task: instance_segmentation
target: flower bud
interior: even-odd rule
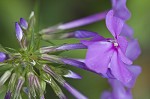
[[[11,71],[9,70],[7,71],[1,76],[0,81],[0,87],[5,83],[10,76],[11,75]]]
[[[0,52],[0,62],[3,62],[8,58],[6,54],[2,52]]]
[[[17,77],[16,73],[13,73],[10,79],[9,84],[9,90],[12,92],[14,89],[17,78]]]
[[[19,77],[16,89],[14,97],[14,99],[17,99],[19,97],[21,89],[25,81],[25,78],[21,76],[22,77]]]
[[[22,28],[26,30],[28,28],[28,24],[26,20],[24,18],[20,18],[20,24]]]
[[[16,22],[15,25],[16,32],[16,36],[20,43],[21,39],[22,41],[23,36],[23,32],[19,24]]]

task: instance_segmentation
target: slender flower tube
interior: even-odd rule
[[[76,43],[78,44],[65,44],[61,46],[56,47],[58,46],[54,47],[56,46],[51,46],[40,48],[40,53],[47,53],[61,51],[69,50],[82,49],[86,49],[87,47],[81,43]]]
[[[99,21],[103,19],[105,19],[105,17],[107,13],[107,11],[100,13],[89,16],[84,18],[80,19],[67,23],[59,25],[55,27],[52,27],[41,30],[40,33],[42,33],[47,34],[52,33],[59,30],[65,30],[74,28],[82,26],[93,23]]]
[[[20,18],[20,26],[24,29],[26,30],[28,27],[28,23],[24,18]]]
[[[0,53],[0,62],[4,62],[7,58],[7,55],[5,53],[1,52]]]
[[[86,97],[80,93],[75,89],[71,86],[64,80],[58,75],[49,68],[51,67],[49,67],[45,65],[44,64],[43,69],[44,71],[55,78],[60,84],[64,87],[73,95],[78,99],[87,99],[87,97]]]

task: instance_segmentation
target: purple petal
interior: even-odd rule
[[[113,49],[112,51],[111,49],[113,45],[111,44],[113,43],[107,42],[99,41],[101,42],[96,42],[88,46],[88,48],[86,56],[85,63],[89,69],[90,69],[96,72],[97,73],[106,73],[108,68],[109,63],[111,59],[113,53]]]
[[[70,70],[69,71],[66,75],[63,75],[64,77],[76,79],[82,79],[82,78],[79,74],[75,73]]]
[[[134,39],[132,40],[128,43],[127,51],[126,52],[126,56],[133,61],[138,58],[138,57],[141,53],[141,51],[140,47],[138,43],[138,40]]]
[[[26,30],[28,28],[28,24],[26,20],[24,18],[20,18],[20,24],[22,28]]]
[[[23,32],[19,24],[16,22],[15,25],[16,32],[16,36],[19,41],[21,41],[23,37]]]
[[[6,94],[4,99],[11,99],[11,92],[9,90]]]
[[[1,52],[0,53],[0,62],[4,62],[7,58],[7,55],[5,53]]]
[[[118,48],[119,58],[126,64],[131,65],[132,63],[132,61],[126,56],[125,55],[121,50],[122,49]]]
[[[112,0],[112,4],[114,12],[114,15],[117,17],[121,18],[123,20],[128,20],[131,16],[131,14],[129,10],[127,9],[126,4],[126,0]]]
[[[67,83],[65,83],[64,86],[70,93],[76,97],[76,99],[89,99],[83,95],[71,86]]]
[[[125,65],[117,54],[119,54],[115,51],[113,55],[110,63],[110,67],[111,71],[115,78],[125,84],[131,81],[132,80],[132,76],[133,76],[131,72],[127,69],[126,65]]]
[[[108,29],[115,38],[121,33],[123,25],[124,25],[124,21],[119,18],[114,16],[114,12],[115,11],[111,10],[107,13],[106,18],[106,25]]]
[[[126,24],[125,23],[121,32],[121,35],[126,37],[130,39],[133,39],[133,34],[134,32],[132,28]]]
[[[125,53],[128,45],[128,43],[125,37],[121,36],[119,36],[117,37],[117,41],[119,45],[119,47],[120,47],[122,52]]]
[[[133,76],[132,80],[128,83],[127,82],[126,87],[131,88],[133,88],[137,78],[139,74],[140,74],[142,70],[140,66],[128,66],[129,71],[133,74]]]

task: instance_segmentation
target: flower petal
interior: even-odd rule
[[[128,43],[127,51],[126,52],[126,56],[133,61],[138,58],[138,57],[141,53],[141,51],[140,47],[138,43],[138,40],[134,39],[132,40]]]
[[[100,41],[101,42],[96,42],[88,46],[88,48],[86,56],[85,63],[89,69],[90,69],[96,72],[97,73],[106,73],[107,71],[108,66],[111,59],[111,57],[113,53],[114,50],[111,50],[112,46],[113,46],[112,43],[108,42]]]
[[[123,25],[124,25],[124,21],[119,18],[115,16],[114,17],[114,12],[115,11],[111,10],[107,13],[106,18],[106,25],[108,29],[114,37],[116,37],[121,33]]]
[[[132,76],[133,76],[131,72],[127,69],[126,65],[123,63],[118,54],[116,50],[113,55],[111,60],[110,67],[111,71],[115,78],[125,84],[130,82],[132,80]]]

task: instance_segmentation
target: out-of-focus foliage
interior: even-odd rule
[[[1,0],[0,3],[0,43],[4,46],[12,47],[14,48],[18,48],[18,44],[15,36],[14,25],[14,24],[16,20],[17,22],[20,17],[27,19],[29,15],[32,10],[36,10],[36,13],[38,26],[37,30],[61,23],[66,22],[86,16],[106,10],[110,8],[111,8],[111,4],[110,0],[11,0]],[[127,0],[127,5],[129,9],[132,13],[132,17],[131,18],[128,22],[130,26],[132,26],[135,32],[135,37],[138,38],[142,49],[142,54],[139,59],[134,63],[140,65],[141,65],[143,69],[142,73],[139,77],[135,86],[133,90],[133,93],[134,99],[150,99],[150,77],[149,79],[150,71],[149,73],[150,68],[149,63],[150,65],[150,52],[149,54],[150,46],[149,42],[150,32],[150,22],[149,17],[150,19],[150,12],[149,14],[150,5],[149,7],[150,1],[148,0]],[[99,76],[95,74],[82,70],[74,68],[73,68],[75,71],[83,76],[83,80],[77,80],[67,79],[68,82],[91,99],[98,99],[102,91],[109,88],[106,79],[103,79]],[[94,31],[99,33],[100,34],[106,36],[104,37],[110,36],[108,31],[106,28],[105,23],[106,22],[102,21],[90,25],[78,28],[79,29],[85,29]],[[74,51],[66,52],[61,55],[63,55],[71,57],[84,58],[86,50],[77,50],[79,51]],[[68,40],[60,40],[54,41],[55,43],[60,44],[65,43],[78,42],[78,40],[70,39]],[[57,99],[57,98],[52,91],[51,88],[47,88],[46,96],[48,97],[52,97],[52,99]],[[3,93],[1,95],[0,93],[0,98],[5,95]],[[68,94],[66,90],[62,89],[64,90],[66,94]],[[71,94],[70,97],[72,97]]]

